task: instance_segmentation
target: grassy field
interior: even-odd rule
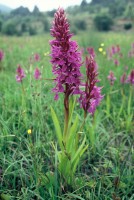
[[[50,50],[49,40],[52,38],[48,35],[44,35],[32,37],[0,37],[0,48],[4,53],[4,57],[0,64],[0,198],[3,200],[13,199],[24,200],[54,200],[62,199],[67,200],[71,199],[90,200],[134,200],[134,187],[133,183],[134,179],[134,154],[133,150],[134,134],[134,85],[129,83],[121,84],[120,79],[124,72],[129,75],[134,66],[134,39],[133,34],[128,32],[120,33],[112,33],[80,32],[78,35],[73,37],[78,43],[83,52],[83,61],[87,54],[86,47],[93,47],[96,54],[95,58],[98,65],[99,77],[100,81],[98,84],[103,87],[102,92],[104,97],[100,105],[95,112],[94,121],[90,115],[86,121],[86,125],[89,129],[89,132],[85,127],[81,134],[86,136],[86,143],[88,146],[77,168],[73,185],[68,185],[58,170],[57,152],[59,148],[51,115],[50,108],[52,106],[57,114],[62,128],[64,115],[63,110],[63,95],[61,94],[58,101],[54,101],[54,94],[51,92],[54,85],[51,80],[53,77],[49,54]],[[21,83],[16,82],[15,76],[18,63],[25,70],[26,76]],[[83,113],[77,102],[73,115],[78,115],[79,123],[82,123],[83,117]],[[42,78],[39,80],[35,80],[33,74],[36,67],[40,69]],[[114,72],[116,79],[112,86],[107,78],[110,71]],[[120,51],[111,56],[110,53],[112,46],[119,45]],[[40,59],[35,61],[33,56],[39,53]],[[85,72],[83,63],[83,72]]]

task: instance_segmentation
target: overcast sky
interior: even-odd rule
[[[32,11],[35,5],[37,5],[40,10],[40,11],[44,11],[51,10],[55,8],[57,9],[59,6],[65,8],[72,5],[81,5],[79,4],[83,1],[81,0],[0,0],[0,4],[3,4],[8,6],[14,9],[15,8],[16,8],[22,5],[22,6],[27,7]],[[87,0],[87,2],[89,2],[92,0]]]

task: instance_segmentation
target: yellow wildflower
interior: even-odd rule
[[[105,46],[104,45],[104,43],[101,43],[101,47]]]
[[[27,131],[28,134],[31,134],[32,132],[31,128],[30,130],[29,128]]]
[[[44,56],[48,56],[50,52],[49,51],[45,53],[44,52]]]
[[[100,51],[98,52],[102,52],[103,50],[104,49],[100,47],[98,50]]]

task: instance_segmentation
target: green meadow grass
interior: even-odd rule
[[[134,189],[133,185],[134,175],[134,169],[133,165],[134,157],[133,146],[134,136],[134,88],[129,84],[121,85],[120,78],[124,71],[126,66],[128,66],[127,75],[134,67],[134,57],[128,58],[128,52],[134,42],[133,34],[128,32],[120,33],[108,32],[110,33],[82,32],[73,38],[78,42],[79,46],[85,50],[90,46],[94,47],[96,54],[96,59],[98,66],[99,76],[100,80],[99,85],[103,87],[102,91],[105,96],[95,114],[93,127],[92,122],[92,118],[90,115],[86,122],[86,126],[91,128],[88,133],[85,128],[83,134],[87,136],[86,142],[89,146],[81,161],[76,174],[76,182],[74,187],[66,186],[57,169],[57,152],[54,146],[58,149],[54,126],[50,112],[50,108],[52,105],[60,120],[61,126],[63,126],[63,98],[62,93],[58,101],[54,101],[54,95],[52,92],[53,84],[50,79],[53,78],[52,69],[49,56],[50,50],[49,40],[51,40],[50,35],[44,35],[32,37],[0,37],[0,47],[4,52],[5,56],[3,61],[0,63],[1,67],[0,76],[0,198],[3,200],[14,199],[23,200],[53,200],[60,199],[67,200],[71,199],[90,200],[134,200]],[[113,45],[120,45],[123,57],[119,59],[120,64],[117,66],[98,50],[103,42],[104,43],[103,52]],[[26,77],[23,81],[23,84],[17,83],[15,79],[16,70],[18,63],[25,69]],[[117,78],[114,85],[111,87],[107,78],[110,70],[112,70]],[[42,75],[42,80],[35,80],[33,77],[33,72],[36,67],[40,68]],[[82,110],[76,104],[75,114],[78,114],[81,123],[84,116]],[[37,52],[40,56],[40,61],[30,64],[30,58]],[[88,53],[84,50],[83,60]],[[26,133],[29,129],[33,132],[30,134]],[[85,71],[83,63],[82,71]]]

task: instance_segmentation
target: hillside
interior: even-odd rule
[[[71,6],[66,9],[67,14],[71,23],[71,31],[77,34],[78,31],[84,31],[92,29],[92,30],[97,29],[100,31],[105,31],[112,30],[116,31],[120,30],[121,32],[124,28],[128,30],[133,29],[134,15],[134,0],[112,0],[114,1],[106,0],[93,0],[89,3],[85,0],[81,0],[81,5]],[[15,9],[14,10],[4,5],[0,5],[0,10],[3,10],[0,13],[0,33],[7,35],[19,35],[17,36],[26,35],[32,35],[41,34],[45,32],[50,32],[50,25],[54,15],[55,10],[51,10],[46,12],[41,12],[36,5],[32,12],[26,7],[21,6]],[[96,16],[98,18],[95,25],[95,20]],[[100,22],[101,19],[101,24]]]

